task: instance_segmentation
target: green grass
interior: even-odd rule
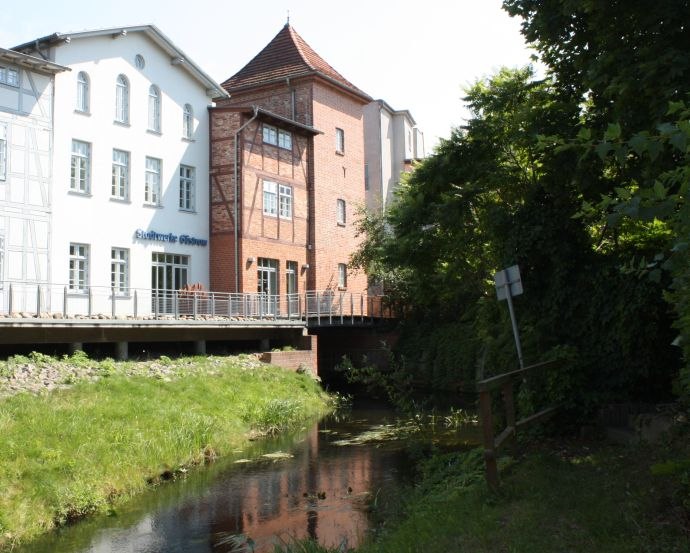
[[[328,398],[311,378],[236,358],[199,357],[173,361],[165,359],[148,363],[116,363],[108,360],[99,379],[78,381],[69,388],[39,395],[23,393],[0,399],[0,548],[30,539],[55,527],[95,512],[102,512],[151,485],[245,444],[248,435],[281,431],[328,410]],[[93,365],[97,373],[102,369],[97,361],[76,360]],[[37,363],[55,363],[49,359],[33,359]],[[166,365],[166,371],[159,372],[160,365]]]
[[[593,449],[578,447],[573,451],[546,449],[534,451],[506,469],[500,494],[494,495],[489,492],[481,477],[482,463],[479,455],[459,461],[452,456],[436,460],[412,497],[402,521],[392,529],[384,530],[377,541],[360,549],[361,553],[452,552],[493,553],[547,553],[556,552],[659,553],[688,552],[690,548],[686,516],[673,489],[673,482],[653,476],[650,469],[658,453],[655,448],[640,446],[628,448],[597,446]]]

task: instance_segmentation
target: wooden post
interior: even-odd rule
[[[37,284],[37,298],[36,317],[40,319],[41,309],[41,286]]]
[[[179,294],[178,290],[174,290],[173,293],[173,313],[174,317],[176,320],[180,318],[179,311]]]
[[[8,315],[11,315],[13,311],[13,285],[11,282],[9,285],[8,310]]]
[[[353,295],[354,294],[350,293],[350,299],[351,319],[351,324],[355,325],[354,324],[354,302]]]
[[[68,307],[68,291],[67,286],[64,286],[63,291],[63,317],[67,319]]]
[[[516,418],[513,385],[512,379],[502,387],[502,392],[506,415],[506,426],[514,428],[513,439],[515,439],[515,433],[517,429],[516,424]]]
[[[344,293],[341,292],[340,295],[340,324],[343,325],[343,303]]]
[[[93,298],[92,289],[89,285],[88,292],[88,316],[89,318],[92,316],[93,302]]]
[[[485,476],[488,486],[494,491],[498,491],[499,481],[494,442],[493,424],[490,391],[484,390],[480,392],[480,417],[481,421],[484,446],[485,472]]]
[[[196,291],[194,291],[193,294],[193,319],[195,320],[197,319],[198,305],[198,296]]]
[[[111,288],[111,315],[112,319],[115,319],[116,315],[116,305],[115,288],[113,285]]]
[[[137,318],[138,312],[138,295],[137,290],[134,291],[133,308],[133,314],[134,318]]]

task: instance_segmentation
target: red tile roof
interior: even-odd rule
[[[316,74],[360,97],[367,101],[372,100],[369,96],[346,79],[317,54],[290,25],[286,24],[276,36],[246,65],[237,73],[225,81],[220,85],[229,93],[287,78],[293,78]]]

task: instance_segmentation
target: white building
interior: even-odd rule
[[[381,211],[393,200],[395,190],[400,181],[401,174],[412,170],[412,163],[425,157],[424,137],[422,131],[417,128],[415,121],[408,110],[395,110],[385,101],[378,99],[364,107],[365,178],[366,200],[366,209]]]
[[[50,277],[51,209],[52,185],[51,179],[53,134],[53,96],[55,75],[66,70],[66,68],[43,59],[0,48],[0,286],[3,290],[2,303],[6,303],[9,283],[47,283]],[[17,309],[25,309],[33,306],[17,305]]]
[[[209,288],[209,178],[208,171],[209,149],[208,109],[212,98],[227,95],[221,88],[153,25],[49,35],[14,48],[72,69],[55,77],[55,101],[52,210],[53,219],[49,261],[51,283],[57,284],[45,302],[59,303],[69,296],[69,301],[77,304],[90,294],[108,300],[112,289],[123,310],[131,311],[132,290],[156,289],[169,292],[197,282]],[[47,310],[60,311],[61,306],[47,305]]]

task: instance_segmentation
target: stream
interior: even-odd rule
[[[50,534],[16,551],[28,553],[226,553],[236,551],[273,552],[274,544],[310,537],[327,546],[357,547],[373,528],[372,510],[381,502],[396,497],[403,482],[409,481],[411,467],[405,434],[394,431],[395,414],[389,409],[370,403],[354,406],[347,412],[329,416],[298,431],[278,437],[259,440],[205,468],[192,470],[183,478],[163,484],[117,508],[116,512],[88,519]],[[474,426],[437,432],[430,438],[451,448],[465,447],[477,442],[477,430]]]

